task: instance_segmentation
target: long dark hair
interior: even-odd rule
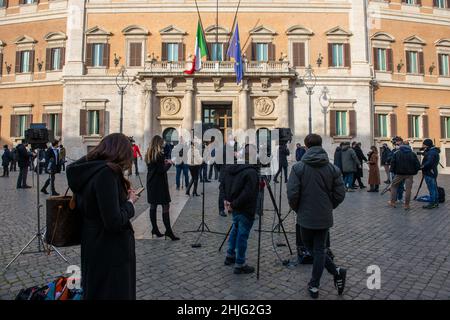
[[[163,154],[163,151],[164,141],[162,137],[158,135],[155,135],[152,139],[146,154],[145,157],[145,162],[148,164],[152,162],[156,162],[159,156]]]
[[[122,184],[126,192],[130,187],[130,183],[124,176],[124,171],[130,169],[132,165],[133,154],[132,150],[132,146],[129,139],[124,134],[118,133],[114,133],[104,137],[96,147],[87,154],[86,158],[88,161],[97,160],[103,160],[107,162],[107,166],[113,170],[121,179]]]

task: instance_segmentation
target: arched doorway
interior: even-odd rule
[[[177,145],[179,141],[179,137],[178,132],[175,128],[171,127],[170,127],[168,128],[167,128],[163,131],[162,136],[165,142],[166,142],[173,145]]]

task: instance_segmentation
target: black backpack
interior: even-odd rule
[[[439,203],[444,203],[445,201],[445,189],[441,187],[438,187],[438,197]]]

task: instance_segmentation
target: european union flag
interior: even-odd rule
[[[227,53],[228,56],[234,58],[235,62],[236,81],[239,83],[242,81],[243,75],[243,68],[241,50],[239,35],[238,25],[236,22],[236,27],[229,47]]]

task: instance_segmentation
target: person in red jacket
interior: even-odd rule
[[[131,140],[132,144],[133,157],[133,161],[135,168],[135,174],[138,175],[139,175],[138,166],[138,156],[142,161],[142,156],[139,148],[138,145],[136,145],[134,140]],[[131,167],[129,173],[131,176],[132,172]]]

